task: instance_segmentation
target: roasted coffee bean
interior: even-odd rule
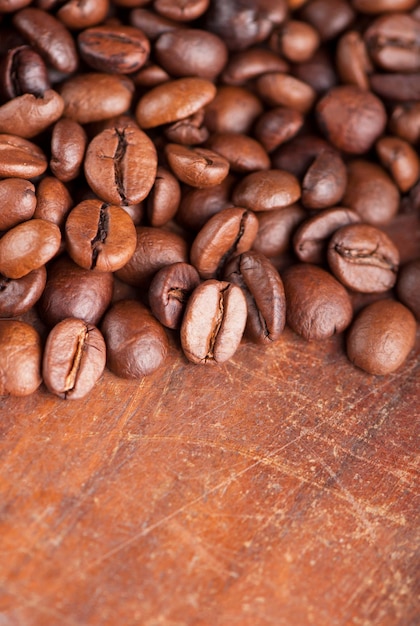
[[[45,92],[51,88],[47,70],[45,63],[40,55],[34,50],[30,46],[22,45],[9,50],[1,63],[0,75],[2,79],[1,92],[5,99],[12,99],[26,93],[32,94],[38,97],[42,97]]]
[[[245,207],[257,212],[278,209],[288,206],[296,202],[300,198],[301,192],[299,184],[295,176],[285,171],[270,169],[272,170],[251,173],[241,180],[236,186],[233,192],[232,199],[235,205]]]
[[[101,325],[101,329],[105,339],[107,351],[107,366],[115,374],[120,377],[130,379],[139,379],[151,374],[163,364],[168,352],[168,340],[162,325],[153,316],[148,308],[139,302],[132,300],[123,300],[114,304],[107,313]]]
[[[33,0],[0,0],[0,13],[7,13],[15,11],[25,7],[30,4]]]
[[[278,56],[278,54],[266,49],[257,47],[253,47],[236,53],[229,57],[228,63],[221,75],[222,82],[228,85],[243,85],[248,81],[268,72],[288,72],[289,66],[286,61]]]
[[[347,181],[347,177],[346,166],[338,153],[333,150],[326,150],[318,155],[307,171],[302,182],[302,195],[301,200],[303,205],[309,209],[323,209],[338,204],[342,198],[346,189]]]
[[[245,328],[247,316],[247,306],[245,297],[240,287],[225,281],[210,280],[203,281],[192,293],[188,301],[181,325],[181,345],[186,358],[194,363],[206,364],[211,363],[223,363],[232,357],[238,348]]]
[[[181,27],[182,24],[146,9],[138,8],[134,8],[130,13],[129,20],[132,25],[142,30],[147,37],[151,40],[155,40],[164,33],[169,32]],[[136,6],[138,7],[138,2]]]
[[[126,76],[101,73],[88,73],[84,74],[76,74],[60,85],[60,92],[65,104],[64,116],[83,124],[104,120],[125,113],[130,107],[134,90],[133,82]]]
[[[63,226],[69,212],[73,205],[72,199],[65,185],[58,179],[52,176],[45,176],[39,183],[36,192],[36,205],[34,217],[46,220],[52,222],[61,228]]]
[[[85,29],[78,35],[78,45],[82,58],[91,68],[100,72],[106,72],[122,74],[130,74],[140,69],[148,58],[150,51],[150,42],[140,29],[130,26],[108,24]]]
[[[255,136],[265,149],[269,153],[296,135],[303,126],[304,116],[298,111],[284,107],[278,107],[268,110],[259,117],[254,129]]]
[[[369,80],[368,76],[373,70],[372,66],[365,43],[359,32],[355,31],[347,31],[338,41],[336,52],[336,64],[339,75],[343,83],[357,86],[362,89],[369,90]]]
[[[111,272],[96,272],[80,267],[66,255],[62,255],[48,266],[48,274],[44,290],[38,304],[38,310],[43,321],[51,327],[66,318],[73,317],[78,318],[91,325],[97,325],[111,303],[113,292],[113,276]]]
[[[272,160],[273,166],[291,173],[299,179],[303,177],[313,161],[322,152],[326,150],[331,150],[331,146],[325,140],[318,136],[310,134],[299,135],[277,149],[272,156]]]
[[[84,170],[87,182],[95,193],[106,202],[117,205],[131,205],[140,202],[147,196],[155,181],[157,165],[157,154],[154,144],[145,133],[134,125],[119,127],[104,130],[93,138],[87,148],[84,164]]]
[[[66,25],[69,29],[73,29],[77,30],[90,27],[100,23],[107,17],[110,5],[110,0],[84,0],[82,3],[77,0],[69,0],[57,10],[57,16],[62,23]]]
[[[300,13],[302,19],[310,23],[317,31],[324,42],[335,38],[353,22],[355,14],[350,3],[345,0],[312,0],[309,2],[305,3]]]
[[[204,118],[205,116],[204,109],[201,109],[194,114],[182,120],[175,122],[164,129],[164,133],[169,142],[173,143],[177,143],[190,146],[204,143],[209,138],[209,132],[204,123]]]
[[[35,187],[30,181],[20,178],[6,178],[0,181],[0,231],[5,231],[15,226],[20,223],[30,219],[34,213],[36,205]]]
[[[131,76],[132,79],[135,85],[142,88],[152,88],[170,80],[169,74],[162,68],[156,64],[148,61],[141,69]]]
[[[254,250],[237,255],[227,263],[224,273],[224,279],[239,286],[242,290],[245,296],[247,304],[247,322],[245,330],[246,335],[258,343],[268,343],[276,341],[280,336],[284,329],[286,318],[286,304],[283,283],[274,265],[262,254]]]
[[[308,340],[318,340],[325,339],[335,334],[344,331],[350,323],[352,318],[352,306],[350,298],[344,286],[335,279],[331,274],[315,265],[309,264],[299,264],[287,268],[282,274],[286,298],[286,316],[287,324],[297,333]]]
[[[354,8],[362,13],[371,14],[377,14],[387,12],[408,11],[412,9],[416,6],[417,0],[352,0]]]
[[[156,273],[150,285],[148,295],[150,308],[155,317],[165,326],[172,329],[179,329],[188,299],[193,290],[200,284],[200,277],[196,269],[190,264],[179,262],[164,267]]]
[[[281,106],[294,109],[303,114],[307,113],[311,108],[316,98],[316,94],[312,87],[291,75],[278,72],[274,72],[265,74],[258,78],[256,82],[257,91],[261,98],[271,106]]]
[[[209,219],[198,233],[192,244],[190,254],[191,263],[196,267],[202,279],[218,278],[221,276],[225,264],[230,257],[249,250],[256,236],[258,228],[258,220],[253,212],[243,208],[234,207],[221,210]]]
[[[398,72],[384,73],[372,74],[370,78],[371,89],[379,96],[386,100],[390,100],[394,102],[420,101],[420,72],[412,73],[396,73]]]
[[[18,279],[11,279],[0,275],[0,318],[9,318],[18,316],[23,314],[30,310],[40,298],[45,286],[47,274],[45,266],[43,266]]]
[[[76,70],[78,62],[77,52],[75,43],[70,33],[62,22],[49,13],[40,9],[32,7],[27,7],[16,13],[13,17],[13,24],[24,37],[28,40],[32,47],[40,53],[53,68],[65,73],[70,73]]]
[[[275,257],[291,249],[291,240],[293,233],[298,225],[307,217],[308,213],[298,204],[293,204],[287,207],[270,211],[264,211],[256,213],[259,225],[257,235],[251,248],[259,252],[267,257]]]
[[[251,92],[243,87],[227,85],[218,87],[216,95],[206,107],[205,112],[205,125],[210,132],[221,133],[226,132],[245,133],[249,132],[254,122],[263,111],[263,107],[259,98]]]
[[[194,76],[214,81],[226,64],[228,56],[226,44],[215,34],[197,28],[193,29],[181,28],[161,34],[154,45],[154,54],[157,61],[170,75],[175,77]]]
[[[171,172],[162,166],[158,166],[154,184],[147,198],[147,209],[148,219],[151,226],[161,227],[174,217],[178,209],[181,197],[181,191],[179,182]]]
[[[338,84],[338,79],[334,64],[328,52],[325,48],[319,48],[309,60],[303,63],[300,63],[293,66],[293,74],[296,78],[309,85],[317,94],[322,95],[330,89]]]
[[[46,157],[42,149],[33,143],[27,140],[17,136],[9,134],[0,134],[0,178],[16,177],[26,179],[34,178],[44,173],[48,165]]]
[[[52,131],[51,142],[51,158],[49,164],[52,172],[57,178],[63,182],[68,182],[77,178],[81,170],[87,144],[87,136],[85,131],[81,125],[73,119],[62,118],[55,123]]]
[[[177,144],[171,144],[165,145],[165,156],[173,172],[179,180],[193,187],[205,187],[220,184],[224,178],[228,175],[229,169],[229,164],[228,160],[216,152],[208,149],[199,147],[191,148]]]
[[[246,135],[238,133],[214,133],[205,146],[224,157],[229,163],[231,171],[242,173],[246,173],[258,170],[266,170],[270,168],[270,160],[268,155],[260,143],[254,139]]]
[[[388,136],[380,138],[376,144],[376,151],[383,165],[390,171],[395,182],[402,193],[406,193],[417,181],[420,175],[420,160],[417,151],[407,142],[397,137]]]
[[[76,318],[67,318],[56,325],[50,332],[47,338],[44,350],[42,365],[42,372],[44,383],[49,391],[63,399],[74,400],[82,398],[89,393],[101,376],[104,370],[106,361],[106,350],[104,338],[96,327]]]
[[[401,105],[397,105],[394,109],[389,120],[389,127],[391,132],[412,144],[420,143],[420,103],[413,103],[406,103]]]
[[[10,395],[15,396],[26,396],[34,393],[41,383],[41,358],[42,352],[41,339],[37,331],[30,325],[24,322],[16,320],[0,320],[0,342],[2,347],[0,353],[0,396]]]
[[[375,227],[365,224],[351,224],[338,229],[331,237],[328,248],[328,261],[331,271],[344,285],[350,289],[364,293],[378,293],[383,292],[393,287],[396,281],[399,262],[399,252],[392,240],[382,231]]]
[[[184,0],[155,0],[154,5],[154,9],[161,15],[169,19],[182,22],[186,22],[194,20],[200,17],[209,8],[209,0],[188,0],[187,4]]]
[[[41,98],[31,94],[24,94],[13,99],[0,106],[0,132],[5,133],[12,133],[21,137],[29,139],[37,135],[46,129],[60,118],[64,109],[64,102],[61,96],[55,91],[51,89],[44,92]]]
[[[140,128],[150,128],[174,122],[194,114],[207,104],[215,97],[216,89],[212,82],[204,79],[192,77],[187,77],[171,81],[155,87],[141,97],[136,108],[136,118]]]
[[[136,230],[137,237],[135,250],[133,255],[123,268],[116,272],[117,277],[122,281],[133,286],[139,286],[147,288],[156,272],[164,266],[179,262],[188,262],[188,249],[186,241],[179,235],[164,229],[142,226],[138,226]]]
[[[59,249],[61,241],[61,236],[59,228],[51,222],[41,219],[32,219],[16,226],[6,232],[0,240],[0,273],[8,278],[17,279],[26,275],[44,265],[53,258]]]
[[[112,272],[121,268],[129,261],[133,254],[136,246],[136,236],[135,227],[131,218],[123,209],[117,206],[104,203],[100,200],[90,199],[80,203],[72,209],[67,218],[65,226],[67,249],[70,256],[77,264],[86,269],[94,269],[99,271]]]
[[[303,262],[315,264],[321,264],[327,261],[327,250],[328,242],[332,234],[341,227],[346,225],[360,222],[361,218],[356,212],[344,207],[337,207],[324,210],[302,222],[294,234],[293,239],[293,244],[294,250],[298,258]]]
[[[206,222],[213,215],[223,209],[233,205],[230,199],[230,193],[235,180],[230,174],[219,184],[210,187],[200,188],[190,188],[183,194],[179,208],[176,217],[177,222],[186,228],[197,232]]]
[[[406,14],[393,13],[392,15],[384,15],[376,19],[363,34],[370,55],[376,65],[385,70],[400,72],[414,72],[420,70],[420,24],[417,20]]]
[[[403,364],[414,346],[416,334],[416,321],[411,312],[401,303],[388,299],[375,302],[364,308],[355,319],[349,331],[347,338],[347,355],[351,362],[358,367],[371,374],[378,375],[384,375],[394,372]]]
[[[273,32],[270,38],[270,47],[290,61],[294,63],[301,63],[310,59],[314,54],[320,43],[320,38],[316,29],[306,22],[291,19]]]
[[[342,200],[343,205],[352,209],[358,213],[364,222],[374,225],[387,224],[396,214],[399,208],[400,196],[397,188],[384,169],[375,163],[362,159],[356,159],[347,164],[347,188]]]
[[[410,261],[400,268],[397,281],[396,288],[398,299],[411,310],[419,322],[420,320],[420,258]]]
[[[360,154],[368,151],[376,140],[382,133],[386,124],[386,113],[383,103],[372,93],[351,85],[332,88],[317,104],[316,108],[317,120],[322,131],[333,145],[339,149],[352,154]]]

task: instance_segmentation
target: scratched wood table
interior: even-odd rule
[[[160,371],[138,383],[122,381],[107,372],[89,398],[71,403],[54,398],[42,388],[30,398],[0,400],[1,465],[0,476],[0,626],[83,626],[87,625],[162,626],[414,626],[420,623],[419,584],[419,456],[420,336],[406,364],[396,374],[376,378],[352,367],[343,354],[343,336],[310,345],[287,329],[279,343],[263,349],[245,341],[232,360],[223,366],[201,367],[186,363],[173,336],[168,362]],[[404,220],[397,223],[396,239],[408,229]]]

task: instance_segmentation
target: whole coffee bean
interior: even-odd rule
[[[294,63],[301,63],[310,59],[320,44],[320,38],[316,29],[306,22],[290,19],[277,29],[275,29],[270,38],[270,47],[290,61]]]
[[[156,149],[153,143],[145,133],[134,125],[124,127],[107,129],[96,135],[89,144],[87,148],[84,165],[84,170],[87,182],[93,191],[106,202],[117,205],[128,205],[135,204],[141,201],[147,196],[155,181],[157,165],[157,156]]]
[[[51,88],[47,70],[45,63],[40,55],[28,45],[23,45],[12,48],[8,51],[1,63],[0,75],[2,79],[1,92],[5,99],[12,99],[25,93],[33,94],[38,97],[42,97],[45,92]]]
[[[415,343],[416,331],[416,321],[411,312],[401,303],[388,299],[374,302],[363,309],[355,319],[349,331],[347,339],[347,355],[351,362],[358,367],[371,374],[378,375],[384,375],[394,372],[404,363]]]
[[[146,61],[150,52],[150,44],[146,36],[140,29],[130,26],[106,24],[86,29],[78,35],[78,46],[82,57],[89,66],[97,71],[124,74],[130,74],[140,69]]]
[[[170,80],[169,74],[162,68],[149,60],[145,64],[140,70],[133,74],[131,78],[136,86],[147,89],[152,88]]]
[[[27,140],[17,136],[9,134],[0,134],[0,178],[16,177],[26,179],[34,178],[44,173],[48,165],[46,157],[42,149],[33,143]]]
[[[272,210],[288,206],[296,202],[300,197],[301,193],[299,184],[294,175],[282,170],[272,170],[251,173],[242,179],[236,186],[233,192],[232,199],[235,205],[247,208],[257,212],[262,211]]]
[[[413,9],[416,5],[417,0],[353,0],[354,8],[362,13],[371,14],[377,14],[385,12],[407,11]]]
[[[306,3],[300,13],[301,18],[305,21],[310,23],[317,31],[323,41],[328,41],[335,38],[351,24],[355,16],[355,13],[350,3],[345,0],[311,0],[311,2]]]
[[[390,100],[394,102],[420,101],[420,72],[408,73],[396,73],[398,72],[386,73],[373,73],[370,78],[371,89],[379,96],[386,100]]]
[[[373,225],[385,224],[391,221],[398,211],[400,199],[398,189],[382,167],[365,159],[356,159],[348,163],[347,168],[348,179],[346,191],[342,200],[343,205],[352,209],[360,215],[363,221]]]
[[[63,182],[68,182],[75,179],[79,175],[83,161],[87,143],[87,136],[85,131],[79,123],[73,120],[65,118],[62,118],[55,123],[52,131],[51,142],[51,152],[50,167],[52,172],[57,178]]]
[[[369,80],[368,76],[373,70],[372,66],[365,43],[359,32],[355,31],[348,31],[342,35],[338,42],[336,52],[336,63],[338,72],[342,82],[346,84],[354,85],[365,90],[369,90]]]
[[[61,398],[73,400],[83,398],[89,393],[101,376],[104,370],[106,361],[106,350],[104,338],[96,327],[76,318],[67,318],[59,323],[50,331],[45,344],[42,366],[43,380],[48,390]]]
[[[221,76],[222,82],[228,85],[243,85],[248,81],[268,72],[287,72],[289,68],[287,62],[274,52],[263,48],[253,47],[233,54],[229,57],[228,62]]]
[[[136,27],[143,31],[148,38],[153,41],[157,39],[162,34],[180,28],[182,25],[175,21],[158,14],[150,10],[139,8],[134,8],[130,13],[129,20],[131,25]],[[139,6],[137,2],[137,7]]]
[[[316,94],[314,90],[307,84],[291,75],[278,72],[274,72],[263,75],[257,79],[256,83],[257,91],[263,100],[272,106],[281,106],[291,108],[296,110],[303,114],[307,113],[311,108],[315,100]]]
[[[376,65],[385,70],[400,72],[420,71],[420,24],[417,20],[406,14],[393,13],[392,15],[384,15],[374,20],[364,34],[364,38],[371,57]]]
[[[0,320],[0,343],[2,347],[0,354],[0,396],[10,395],[15,396],[26,396],[34,393],[41,383],[41,362],[42,348],[39,334],[32,326],[24,322],[16,320]]]
[[[279,147],[272,156],[273,167],[292,173],[295,177],[302,179],[311,164],[317,156],[326,150],[331,150],[331,145],[319,136],[311,134],[304,134],[297,136],[287,143]]]
[[[252,340],[258,343],[268,343],[276,341],[280,336],[284,329],[286,318],[286,304],[283,283],[274,265],[261,253],[252,250],[236,256],[227,263],[224,273],[224,279],[239,286],[242,290],[245,296],[247,304],[247,322],[245,332]]]
[[[47,274],[45,266],[43,266],[18,279],[11,279],[0,275],[0,318],[6,318],[15,317],[23,314],[30,310],[33,305],[38,301],[45,287]]]
[[[155,11],[166,18],[182,22],[195,20],[205,13],[209,6],[209,0],[188,0],[187,4],[184,0],[155,0],[154,5]]]
[[[188,299],[193,290],[201,283],[200,278],[196,269],[190,264],[179,262],[164,267],[156,273],[150,285],[148,295],[150,308],[155,317],[165,326],[172,329],[176,329],[180,328],[182,319]]]
[[[65,229],[67,248],[69,255],[77,264],[86,269],[95,269],[99,271],[112,272],[121,268],[129,261],[133,254],[136,246],[136,236],[135,227],[131,218],[122,208],[93,199],[82,201],[71,210],[66,220]]]
[[[0,11],[3,13],[7,13],[15,11],[25,7],[30,4],[33,0],[0,0]]]
[[[135,113],[138,124],[142,128],[150,128],[174,122],[194,114],[214,98],[216,93],[216,87],[208,80],[192,77],[187,77],[171,81],[153,88],[143,95],[138,102]]]
[[[339,149],[352,154],[360,154],[368,151],[376,140],[382,133],[386,124],[386,113],[383,103],[372,93],[351,85],[346,85],[333,88],[319,101],[316,107],[317,120],[322,131],[333,145]]]
[[[179,180],[193,187],[205,187],[220,184],[227,175],[229,171],[229,161],[215,151],[200,147],[190,148],[177,144],[167,144],[165,147],[165,155],[172,170]]]
[[[6,232],[0,240],[0,273],[9,278],[18,279],[46,264],[57,252],[60,246],[61,236],[59,228],[51,222],[41,219],[32,219],[18,225]]]
[[[270,211],[264,211],[256,213],[259,225],[257,235],[251,248],[259,252],[267,257],[275,257],[287,251],[291,248],[291,240],[293,233],[298,225],[308,216],[307,212],[298,204],[294,204],[284,208]]]
[[[40,9],[32,7],[28,7],[21,10],[13,16],[13,24],[24,37],[28,40],[32,47],[40,53],[53,68],[65,73],[70,73],[76,71],[78,58],[75,43],[70,33],[62,22],[49,13]]]
[[[310,59],[303,63],[299,63],[293,66],[293,74],[296,78],[309,85],[319,95],[323,94],[338,84],[339,80],[336,71],[335,66],[329,52],[326,48],[319,48]]]
[[[162,365],[167,355],[168,347],[168,340],[162,325],[157,321],[148,308],[136,301],[130,300],[123,300],[113,305],[106,315],[102,323],[101,329],[105,339],[107,350],[107,366],[115,374],[120,377],[130,379],[139,379],[151,374]]]
[[[175,122],[164,129],[164,133],[169,142],[173,143],[177,143],[185,145],[194,145],[203,143],[208,139],[209,135],[208,130],[204,124],[204,120],[205,116],[204,109],[201,109],[194,114],[182,120]]]
[[[324,210],[302,222],[294,234],[293,239],[293,244],[294,250],[300,261],[315,264],[321,264],[326,261],[328,241],[333,233],[340,228],[346,225],[360,222],[361,218],[356,212],[344,207],[337,207]]]
[[[248,133],[254,122],[263,111],[263,107],[259,98],[251,92],[243,87],[226,85],[217,88],[217,92],[214,98],[206,107],[205,112],[205,124],[210,132],[221,133],[225,132]]]
[[[36,193],[36,206],[34,214],[35,218],[43,219],[52,222],[61,228],[63,226],[69,212],[73,205],[72,199],[65,185],[59,180],[52,176],[46,176],[39,182]]]
[[[134,90],[133,82],[126,76],[101,73],[87,73],[85,74],[76,74],[62,83],[60,87],[60,93],[65,103],[64,116],[83,124],[104,120],[125,113],[130,107]]]
[[[113,277],[111,272],[96,272],[82,268],[74,262],[66,255],[62,255],[48,266],[48,275],[44,290],[38,304],[41,319],[51,327],[66,318],[73,317],[78,318],[91,325],[97,325],[111,302],[113,293]]]
[[[245,173],[258,170],[266,170],[270,168],[270,160],[268,155],[260,143],[254,139],[246,135],[238,133],[215,133],[210,138],[206,146],[226,159],[229,163],[230,169],[236,172]]]
[[[181,199],[181,191],[179,182],[171,172],[162,166],[158,166],[155,180],[152,188],[147,198],[147,211],[149,222],[151,226],[159,227],[164,225],[175,216]]]
[[[225,281],[219,281],[210,279],[203,282],[195,289],[188,300],[181,327],[181,345],[186,358],[194,363],[223,363],[232,357],[239,346],[245,327],[247,316],[247,306],[245,297],[240,287]]]
[[[410,261],[400,268],[398,276],[396,288],[398,299],[411,310],[419,322],[420,320],[420,291],[419,287],[420,283],[420,258]]]
[[[226,262],[231,256],[239,254],[250,249],[257,233],[258,227],[258,221],[254,213],[246,209],[235,207],[221,210],[210,218],[198,233],[192,244],[190,254],[191,263],[196,267],[202,279],[219,278]]]
[[[90,27],[101,23],[107,16],[110,4],[110,0],[84,0],[83,5],[77,0],[69,0],[57,10],[57,16],[62,23],[66,25],[70,29],[81,29]]]
[[[398,187],[402,193],[406,192],[418,181],[420,174],[420,160],[417,152],[409,143],[397,137],[388,136],[380,138],[376,145],[377,153],[382,163],[391,173]]]
[[[302,184],[302,204],[309,209],[323,209],[338,204],[342,198],[346,189],[347,181],[347,173],[345,164],[338,153],[334,150],[326,150],[318,155],[310,166],[304,177]]]
[[[219,184],[211,187],[199,188],[190,188],[182,195],[181,202],[176,217],[177,222],[186,228],[195,231],[201,230],[201,228],[211,216],[223,209],[232,206],[230,198],[230,193],[235,180],[230,174]]]
[[[30,219],[34,213],[36,205],[35,187],[30,181],[19,178],[6,178],[0,181],[0,231],[5,231],[15,226],[20,223]]]
[[[304,118],[300,112],[286,107],[277,107],[268,110],[259,117],[254,129],[254,132],[257,139],[263,146],[267,152],[271,152],[283,143],[289,140],[296,135],[303,126]]]
[[[287,324],[297,333],[308,340],[318,340],[325,339],[335,334],[344,331],[350,323],[352,318],[352,307],[350,297],[344,287],[328,272],[312,264],[299,264],[287,268],[282,274],[286,298],[286,316]]]
[[[27,93],[8,101],[0,107],[0,132],[5,133],[12,133],[25,138],[29,139],[39,134],[60,118],[64,109],[64,102],[61,96],[55,91],[51,89],[44,92],[43,97],[38,97],[32,94]]]
[[[391,132],[412,144],[420,143],[420,102],[409,102],[403,104],[397,105],[394,109],[389,120],[389,127]]]
[[[169,74],[176,77],[189,76],[195,76],[214,81],[226,64],[228,56],[226,44],[216,34],[196,28],[192,29],[181,28],[163,33],[157,40],[154,47],[154,54],[157,61]]]
[[[382,231],[375,227],[365,224],[351,224],[338,229],[331,237],[328,248],[328,262],[332,272],[345,286],[352,290],[367,293],[379,293],[387,290],[394,286],[397,276],[399,261],[399,252],[392,240]]]
[[[130,285],[148,288],[155,273],[163,267],[175,263],[188,261],[188,249],[186,241],[179,235],[164,229],[142,226],[136,227],[136,245],[134,253],[124,267],[116,272],[116,276],[122,281]]]

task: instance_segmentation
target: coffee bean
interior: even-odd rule
[[[317,95],[322,95],[338,84],[339,81],[334,64],[327,49],[320,47],[310,59],[303,63],[299,63],[293,67],[293,75],[297,78],[310,86],[315,91]]]
[[[0,320],[0,343],[2,347],[0,354],[0,396],[10,395],[15,396],[26,396],[35,392],[42,382],[41,373],[41,358],[42,352],[41,339],[37,331],[30,324],[17,320]]]
[[[420,23],[409,15],[394,13],[390,15],[383,15],[375,20],[364,33],[364,37],[370,55],[376,65],[385,70],[400,72],[414,72],[420,70]]]
[[[101,376],[104,370],[106,361],[106,350],[104,338],[97,328],[87,324],[83,321],[75,318],[67,318],[56,325],[50,332],[47,338],[44,350],[42,366],[43,380],[48,390],[61,398],[74,400],[82,398],[89,393]]]
[[[181,345],[186,357],[194,363],[223,363],[232,357],[239,346],[245,327],[247,315],[247,307],[245,297],[241,289],[237,286],[225,281],[210,280],[205,281],[195,289],[188,300],[181,327]]]
[[[254,211],[263,211],[272,210],[288,206],[299,200],[301,193],[299,184],[296,177],[286,171],[271,169],[267,171],[255,172],[248,175],[240,181],[233,191],[232,199],[236,205],[248,208]]]
[[[201,109],[192,115],[171,124],[164,129],[164,133],[169,142],[176,143],[189,146],[203,143],[209,138],[209,131],[204,125],[204,118],[205,116],[204,109]]]
[[[270,160],[268,155],[260,143],[254,139],[246,135],[238,133],[214,133],[207,143],[207,147],[224,157],[229,163],[231,170],[236,172],[243,173],[259,170],[266,170],[270,168]]]
[[[324,209],[330,207],[339,203],[343,196],[346,189],[347,181],[347,177],[346,166],[338,153],[333,150],[327,150],[320,153],[315,159],[306,173],[302,182],[302,195],[301,200],[303,205],[309,209]]]
[[[205,187],[220,184],[227,175],[229,171],[229,163],[227,159],[212,150],[200,147],[190,148],[176,144],[167,144],[165,147],[165,155],[172,170],[179,180],[193,187]]]
[[[161,34],[172,31],[183,26],[182,24],[146,9],[140,8],[134,8],[130,13],[129,22],[134,26],[142,30],[149,39],[153,41],[157,39]],[[133,6],[139,7],[138,1],[135,4],[133,0]]]
[[[44,219],[53,223],[62,228],[67,216],[73,205],[73,202],[68,190],[60,180],[52,176],[45,176],[39,183],[36,192],[36,206],[34,214],[34,218]]]
[[[399,271],[396,287],[398,298],[403,304],[409,308],[416,317],[419,322],[420,320],[420,291],[419,287],[420,283],[420,258],[411,261],[402,266]]]
[[[229,57],[227,65],[222,73],[222,82],[228,85],[243,85],[248,81],[268,72],[288,72],[289,66],[286,61],[278,56],[278,54],[266,49],[258,47],[253,47],[248,49],[241,51]]]
[[[263,107],[259,98],[251,92],[243,87],[226,85],[218,87],[216,95],[207,105],[205,109],[205,124],[210,132],[221,133],[226,132],[245,133],[249,132],[254,122],[263,111]]]
[[[258,232],[251,249],[258,251],[268,257],[275,257],[291,249],[291,240],[293,233],[298,225],[308,216],[307,212],[298,204],[293,204],[287,207],[270,211],[264,211],[256,213],[258,221]],[[321,215],[326,212],[324,210]]]
[[[276,72],[272,72],[259,77],[256,82],[257,91],[263,100],[271,106],[281,106],[294,109],[303,114],[307,113],[311,108],[315,100],[316,95],[314,90],[307,84],[288,74]]]
[[[299,179],[303,179],[306,172],[316,157],[326,150],[331,150],[331,145],[326,141],[320,137],[312,134],[305,134],[297,136],[278,148],[272,156],[272,162],[274,167],[291,173]]]
[[[147,211],[149,222],[151,226],[159,227],[165,224],[174,217],[178,209],[181,197],[181,191],[179,182],[171,172],[162,166],[158,166],[154,184],[147,198]]]
[[[385,12],[390,12],[407,11],[412,9],[415,7],[417,0],[353,0],[354,8],[358,11],[368,14],[377,14]]]
[[[351,224],[338,229],[331,237],[328,248],[328,262],[332,272],[342,283],[350,289],[366,293],[379,293],[388,290],[395,284],[399,262],[399,254],[398,250],[392,241],[384,232],[373,226],[362,224]]]
[[[62,23],[66,25],[70,29],[75,29],[77,30],[90,27],[100,23],[107,17],[109,6],[109,0],[84,0],[83,4],[69,0],[62,7],[60,2],[58,7],[57,16]]]
[[[47,70],[45,63],[40,55],[28,45],[21,45],[9,50],[1,63],[0,76],[2,79],[1,91],[5,99],[12,99],[26,93],[35,95],[37,97],[42,97],[46,91],[51,88]]]
[[[420,139],[420,102],[418,103],[413,102],[395,106],[389,121],[389,127],[391,132],[412,144],[418,143]]]
[[[45,287],[47,273],[44,265],[22,277],[17,279],[11,279],[0,275],[0,317],[5,318],[16,317],[25,313],[31,309],[37,302],[41,296]]]
[[[219,184],[210,187],[198,188],[190,188],[182,195],[181,202],[176,217],[177,221],[186,228],[194,231],[198,231],[212,215],[227,207],[231,207],[230,193],[235,180],[230,174]]]
[[[189,0],[186,4],[184,0],[155,0],[154,5],[154,9],[161,15],[169,19],[182,22],[194,20],[198,18],[206,11],[209,6],[209,0]]]
[[[150,285],[148,294],[150,307],[152,312],[159,321],[165,326],[172,329],[179,329],[188,299],[193,290],[200,284],[200,278],[196,269],[191,265],[182,262],[178,262],[164,267],[156,273]]]
[[[376,302],[367,306],[358,314],[349,331],[347,339],[347,356],[353,364],[371,374],[380,375],[390,374],[396,370],[404,363],[415,343],[416,331],[416,324],[414,316],[405,306],[398,302],[389,299]]]
[[[167,355],[168,347],[168,339],[162,326],[153,316],[147,307],[133,300],[123,300],[111,306],[102,323],[101,329],[105,339],[107,351],[107,366],[115,374],[120,377],[130,379],[139,379],[151,374],[162,366]]]
[[[398,187],[402,193],[407,192],[418,181],[420,174],[420,160],[417,151],[407,142],[397,137],[386,136],[379,139],[376,145],[376,149],[379,157],[382,163],[391,173]]]
[[[0,181],[0,231],[5,231],[24,221],[28,220],[33,216],[37,202],[35,194],[35,187],[30,181],[20,178],[6,178]]]
[[[53,128],[51,140],[51,152],[50,167],[52,172],[57,178],[63,182],[68,182],[75,179],[79,175],[82,165],[87,143],[87,136],[85,131],[81,125],[73,119],[62,118],[55,123]]]
[[[33,143],[27,140],[17,136],[9,134],[0,134],[0,178],[14,177],[26,179],[34,178],[44,173],[48,165],[46,157],[42,149]]]
[[[350,3],[345,0],[314,0],[305,4],[300,13],[302,19],[310,23],[317,31],[323,41],[328,41],[336,37],[351,24],[355,16],[353,9]]]
[[[371,89],[379,96],[385,99],[395,102],[416,101],[420,101],[420,72],[408,73],[396,73],[398,72],[386,73],[373,73],[370,78]]]
[[[61,96],[55,91],[51,89],[44,92],[41,98],[31,94],[24,94],[15,98],[0,106],[0,132],[5,133],[12,133],[28,139],[37,135],[46,129],[60,118],[64,109],[64,102]]]
[[[277,107],[267,111],[259,117],[254,130],[256,138],[260,141],[264,148],[270,153],[280,145],[288,141],[298,133],[302,126],[304,121],[303,115],[298,111],[285,107]]]
[[[287,324],[297,333],[308,340],[318,340],[325,339],[335,334],[344,331],[350,323],[352,318],[352,307],[350,298],[344,286],[326,271],[312,264],[292,265],[282,273],[282,277],[286,296],[286,314]]]
[[[272,33],[270,40],[270,47],[290,61],[294,63],[301,63],[310,59],[320,44],[320,38],[316,29],[306,22],[292,19],[286,22]]]
[[[82,57],[91,68],[98,71],[122,74],[130,74],[140,69],[146,61],[150,52],[150,44],[147,38],[140,29],[129,26],[116,25],[108,24],[89,28],[81,32],[78,37],[78,45]]]
[[[365,90],[369,90],[369,80],[368,76],[373,70],[372,66],[365,43],[359,32],[355,31],[349,31],[341,36],[337,44],[336,57],[337,70],[343,83],[353,85]]]

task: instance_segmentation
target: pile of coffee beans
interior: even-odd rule
[[[400,251],[386,227],[402,212],[420,212],[420,4],[415,0],[31,0],[0,0],[0,394],[28,395],[43,382],[50,392],[70,400],[87,395],[107,367],[117,376],[134,379],[148,375],[164,364],[168,349],[168,334],[177,333],[184,356],[193,363],[222,363],[233,356],[244,335],[263,347],[279,339],[286,324],[305,339],[318,341],[345,330],[347,355],[357,367],[380,376],[397,370],[413,348],[420,314],[420,254],[401,264]],[[356,295],[365,298],[362,308],[355,308]]]

